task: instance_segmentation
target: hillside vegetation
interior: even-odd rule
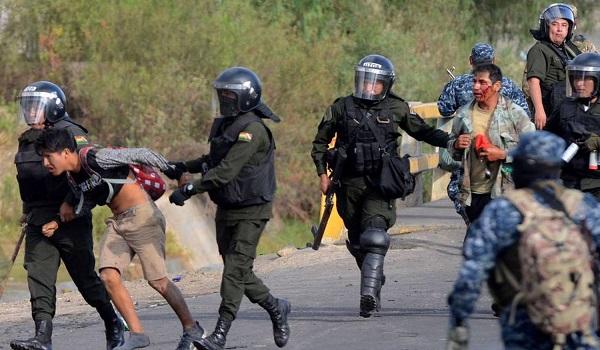
[[[207,133],[215,112],[212,96],[211,82],[219,72],[230,66],[243,65],[255,70],[263,80],[263,98],[284,120],[273,127],[277,143],[277,172],[278,178],[277,215],[286,220],[306,221],[317,213],[319,202],[317,180],[309,153],[315,129],[324,110],[336,97],[351,93],[353,84],[353,66],[361,57],[371,53],[385,54],[395,62],[397,74],[396,92],[407,100],[434,101],[448,78],[445,68],[456,65],[457,72],[467,71],[471,46],[477,41],[489,41],[498,46],[498,63],[507,75],[520,82],[523,64],[518,54],[532,44],[528,29],[536,26],[539,13],[550,2],[536,0],[519,2],[462,0],[369,0],[360,2],[348,0],[254,0],[248,1],[208,0],[146,1],[56,0],[52,1],[4,0],[0,2],[0,143],[4,154],[14,151],[18,127],[13,100],[28,82],[45,79],[53,81],[64,87],[69,98],[69,111],[72,117],[90,129],[93,141],[107,145],[144,146],[154,148],[174,160],[199,156],[207,150]],[[0,168],[0,232],[17,224],[20,207],[11,158],[6,156]],[[593,1],[576,1],[583,22]]]

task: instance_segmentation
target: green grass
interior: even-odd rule
[[[262,236],[257,249],[257,254],[267,254],[275,252],[284,247],[292,245],[298,248],[306,247],[306,242],[312,242],[312,235],[310,231],[310,224],[299,220],[287,219],[281,221],[281,228],[267,230]]]

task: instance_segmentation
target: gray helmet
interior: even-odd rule
[[[220,114],[224,116],[236,116],[241,113],[247,112],[252,110],[260,104],[262,88],[260,80],[256,74],[251,70],[244,67],[233,67],[227,69],[220,74],[213,83],[213,86],[216,91],[219,102]]]
[[[63,90],[57,85],[48,81],[38,81],[27,85],[18,96],[19,108],[19,116],[29,125],[36,124],[45,121],[46,123],[53,124],[65,117],[67,100]]]
[[[549,41],[549,33],[548,29],[552,21],[556,19],[563,19],[567,21],[569,25],[568,33],[565,40],[570,40],[573,34],[575,23],[575,15],[571,6],[567,4],[563,3],[555,3],[550,5],[545,9],[541,12],[539,19],[539,33],[542,38]]]
[[[370,101],[379,101],[385,98],[393,85],[395,78],[395,73],[393,64],[388,58],[376,54],[372,54],[361,59],[355,67],[355,87],[354,96],[357,98]]]
[[[586,100],[599,96],[600,80],[600,53],[584,53],[579,55],[569,62],[566,67],[566,96]]]

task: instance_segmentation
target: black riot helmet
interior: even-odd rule
[[[370,101],[380,101],[384,99],[394,83],[395,77],[394,67],[391,61],[382,55],[372,54],[361,59],[355,67],[355,86],[354,97]]]
[[[566,96],[576,98],[581,100],[588,101],[599,96],[600,80],[600,53],[584,53],[577,56],[566,65]]]
[[[569,26],[568,33],[565,40],[570,40],[573,34],[575,23],[575,15],[571,6],[564,3],[554,3],[545,8],[540,15],[539,20],[539,28],[536,33],[532,31],[532,32],[537,40],[544,40],[549,41],[549,27],[554,19],[563,19],[567,21]]]
[[[47,81],[39,81],[30,84],[24,88],[18,97],[19,105],[19,115],[28,125],[37,124],[43,121],[48,124],[53,124],[65,117],[66,113],[66,106],[67,102],[66,97],[62,89],[54,83]]]
[[[260,104],[261,100],[262,85],[258,76],[250,69],[243,67],[233,67],[227,69],[220,74],[213,83],[214,88],[218,98],[220,110],[220,114],[224,116],[236,116],[240,114],[254,109]]]

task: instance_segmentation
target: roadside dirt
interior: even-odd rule
[[[347,257],[348,254],[344,246],[324,245],[316,252],[309,248],[298,250],[288,247],[280,251],[281,257],[275,254],[260,256],[256,259],[255,271],[259,277],[276,270],[295,268],[326,263]],[[0,349],[9,349],[8,344],[12,339],[31,337],[33,330],[30,305],[28,300],[6,303],[0,303]],[[64,327],[74,329],[100,321],[95,311],[83,299],[77,290],[58,294],[57,299],[57,313],[54,321],[55,328]],[[197,296],[218,292],[221,278],[221,268],[216,268],[209,270],[203,270],[172,275],[168,277],[177,281],[176,283],[186,298],[193,298]],[[150,308],[167,303],[143,280],[125,282],[127,287],[138,309]]]

